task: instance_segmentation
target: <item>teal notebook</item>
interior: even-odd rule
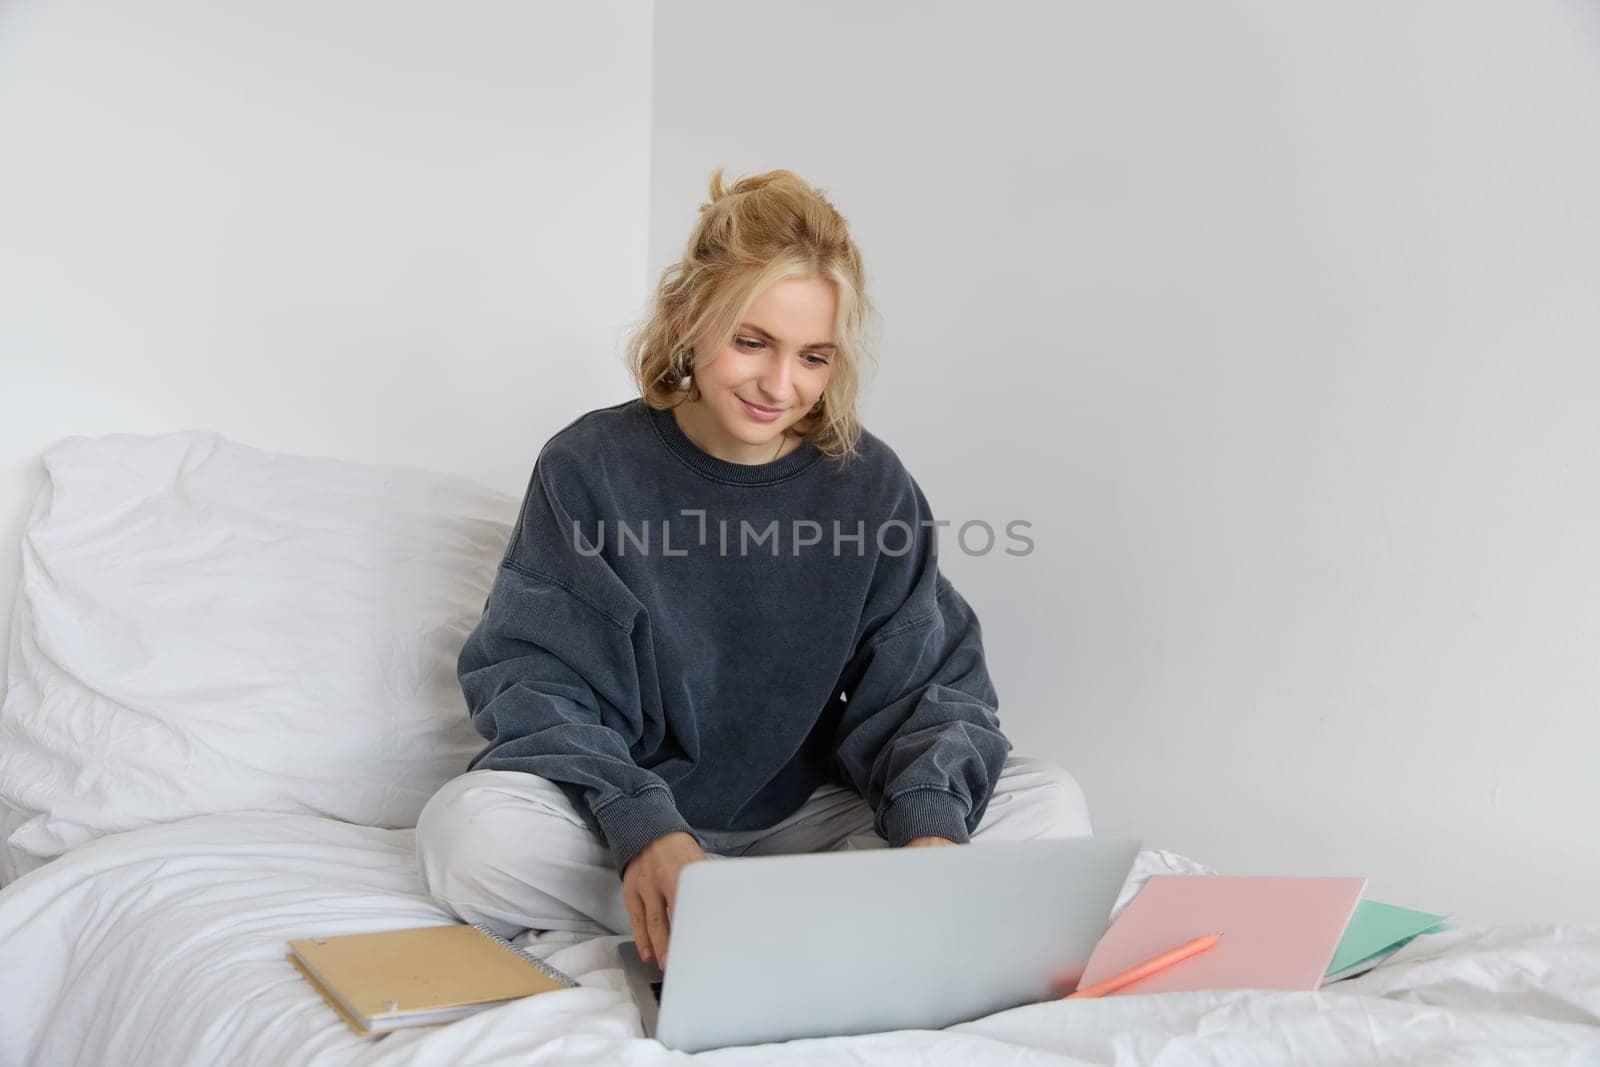
[[[1361,899],[1348,924],[1324,976],[1324,983],[1356,975],[1372,968],[1420,934],[1448,929],[1449,925],[1441,921],[1446,917],[1382,903]]]

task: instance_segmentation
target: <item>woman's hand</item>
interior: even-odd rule
[[[951,845],[957,845],[958,843],[939,836],[922,836],[908,841],[900,847],[921,847]]]
[[[623,874],[623,893],[639,955],[647,962],[657,958],[662,969],[666,968],[671,914],[674,907],[679,873],[685,865],[707,859],[696,838],[688,832],[676,831],[659,837],[635,856]]]

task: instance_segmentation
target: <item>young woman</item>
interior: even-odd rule
[[[937,567],[937,526],[921,489],[889,446],[859,425],[855,405],[868,311],[861,259],[837,210],[795,174],[779,169],[723,187],[719,168],[682,260],[665,271],[650,315],[628,345],[639,397],[577,417],[543,445],[482,617],[461,650],[457,671],[474,724],[489,744],[427,803],[416,828],[419,862],[431,894],[455,913],[511,937],[528,928],[585,935],[632,933],[643,957],[666,964],[678,873],[691,862],[737,856],[1090,834],[1088,812],[1079,785],[1058,765],[1009,754],[974,612]]]

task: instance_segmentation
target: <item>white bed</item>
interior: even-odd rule
[[[108,836],[61,857],[0,892],[0,1062],[53,1064],[655,1064],[682,1056],[644,1038],[614,955],[619,937],[603,937],[559,948],[545,957],[580,980],[583,987],[527,998],[443,1027],[398,1031],[375,1041],[351,1033],[284,959],[285,939],[453,921],[427,898],[415,867],[412,830],[373,828],[303,814],[237,813],[199,816]],[[1315,993],[1237,991],[1109,998],[1024,1006],[940,1031],[907,1031],[726,1049],[699,1054],[708,1062],[749,1063],[1218,1064],[1600,1063],[1600,931],[1578,927],[1531,926],[1449,931],[1418,938],[1378,969]],[[1142,853],[1123,898],[1148,873],[1188,870],[1178,857],[1152,850]]]
[[[0,1064],[618,1064],[663,1062],[683,1056],[643,1037],[614,953],[621,936],[529,946],[580,980],[581,987],[528,998],[443,1027],[398,1031],[376,1041],[351,1033],[285,959],[287,939],[454,921],[425,894],[412,850],[415,810],[476,746],[451,671],[455,649],[480,610],[517,501],[448,475],[263,454],[206,433],[66,439],[44,453],[50,480],[28,523],[0,737],[0,969]],[[1600,927],[1529,925],[1455,929],[1418,938],[1374,971],[1309,994],[1235,990],[1029,1004],[952,1027],[722,1049],[697,1057],[725,1063],[1224,1064],[1600,1064]],[[1174,852],[1146,849],[1123,890],[1120,908],[1149,873],[1210,870]]]

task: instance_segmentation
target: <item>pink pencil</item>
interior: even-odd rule
[[[1095,984],[1066,995],[1060,999],[1098,997],[1111,993],[1181,961],[1212,948],[1222,938],[1220,932],[1199,937],[1152,959]]]

